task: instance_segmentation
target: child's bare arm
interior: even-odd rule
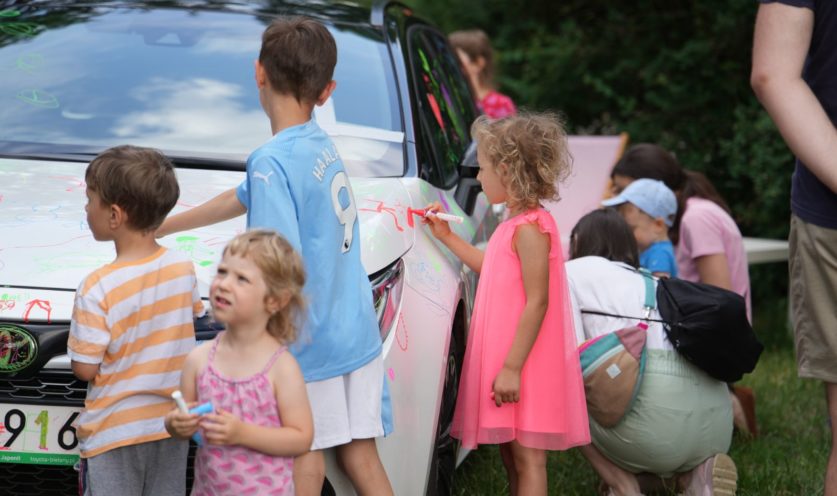
[[[156,231],[156,237],[160,237],[177,232],[198,228],[228,220],[246,213],[246,208],[238,199],[235,187],[196,207],[184,212],[168,217]]]
[[[198,371],[205,360],[206,348],[211,344],[205,343],[191,351],[185,360],[181,378],[180,390],[184,400],[190,408],[196,404],[197,398],[196,384]],[[164,422],[166,430],[174,437],[188,439],[198,430],[200,416],[196,414],[183,413],[175,406],[166,416]]]
[[[484,257],[484,252],[461,238],[449,228],[447,221],[442,220],[435,216],[428,216],[422,219],[422,223],[428,226],[432,234],[438,239],[466,265],[475,273],[480,273],[482,264]],[[437,202],[427,206],[425,210],[444,212],[441,204]]]
[[[100,364],[92,364],[80,362],[73,360],[71,363],[71,367],[74,375],[80,380],[89,382],[93,380],[99,372]]]
[[[240,445],[273,456],[296,456],[309,451],[313,437],[313,422],[303,376],[296,361],[290,353],[282,353],[271,371],[282,426],[277,428],[260,426],[244,422],[228,412],[221,412],[217,414],[204,416],[202,423],[206,439],[210,444],[227,445]]]
[[[526,302],[519,321],[512,344],[502,368],[494,380],[493,389],[495,402],[499,407],[503,402],[519,402],[520,373],[536,340],[548,307],[549,295],[549,259],[550,241],[548,235],[540,232],[537,226],[527,224],[519,227],[516,232],[514,245],[521,263],[522,278],[526,297]]]

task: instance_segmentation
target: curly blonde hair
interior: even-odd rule
[[[268,319],[267,331],[283,344],[290,344],[296,339],[298,329],[301,325],[306,304],[303,292],[305,280],[305,272],[302,259],[287,240],[274,231],[262,229],[256,229],[242,233],[231,240],[224,249],[224,254],[250,259],[260,269],[267,288],[266,298],[273,297],[282,300],[287,298],[287,304]]]
[[[496,171],[508,192],[509,198],[507,202],[509,206],[525,210],[536,208],[542,200],[559,200],[558,185],[567,178],[571,171],[573,159],[568,149],[566,132],[562,121],[556,114],[528,112],[495,120],[490,119],[483,115],[476,119],[471,128],[471,134],[479,145],[479,152],[487,154],[487,158],[494,164]],[[505,170],[497,166],[505,164]]]

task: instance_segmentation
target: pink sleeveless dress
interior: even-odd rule
[[[293,495],[293,457],[278,457],[265,454],[240,446],[216,446],[205,444],[197,450],[195,465],[195,477],[192,492],[193,496]],[[283,346],[275,352],[261,371],[253,376],[239,379],[226,378],[214,367],[213,363],[221,333],[216,337],[210,351],[206,368],[197,377],[197,394],[199,403],[211,401],[215,410],[222,409],[249,423],[266,426],[281,427],[273,386],[267,376],[276,359],[287,349]]]
[[[501,223],[490,239],[486,250],[478,285],[451,434],[466,448],[473,449],[479,444],[499,444],[516,440],[525,447],[549,450],[562,450],[590,443],[590,437],[585,395],[575,339],[571,306],[559,235],[553,218],[544,208],[526,212]],[[502,367],[512,343],[525,302],[520,260],[512,245],[516,228],[524,223],[537,225],[542,233],[548,233],[551,243],[549,258],[549,304],[539,334],[521,372],[520,401],[496,406],[491,396],[493,381]]]

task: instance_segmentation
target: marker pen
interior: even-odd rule
[[[440,212],[430,211],[423,209],[411,209],[412,213],[419,215],[423,217],[434,216],[438,218],[447,222],[463,223],[464,219],[463,217],[451,214]]]

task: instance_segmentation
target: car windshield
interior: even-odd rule
[[[0,134],[7,156],[15,144],[25,144],[28,149],[95,151],[124,143],[160,148],[174,157],[240,159],[270,138],[270,125],[262,110],[254,81],[254,61],[258,56],[261,34],[270,19],[237,12],[161,9],[107,8],[66,9],[58,14],[50,9],[0,8],[0,99]],[[402,145],[401,119],[393,90],[392,71],[381,34],[371,29],[352,25],[329,25],[338,45],[337,88],[332,98],[315,112],[315,118],[336,141],[351,175],[359,176],[402,176],[403,160],[397,152]]]

